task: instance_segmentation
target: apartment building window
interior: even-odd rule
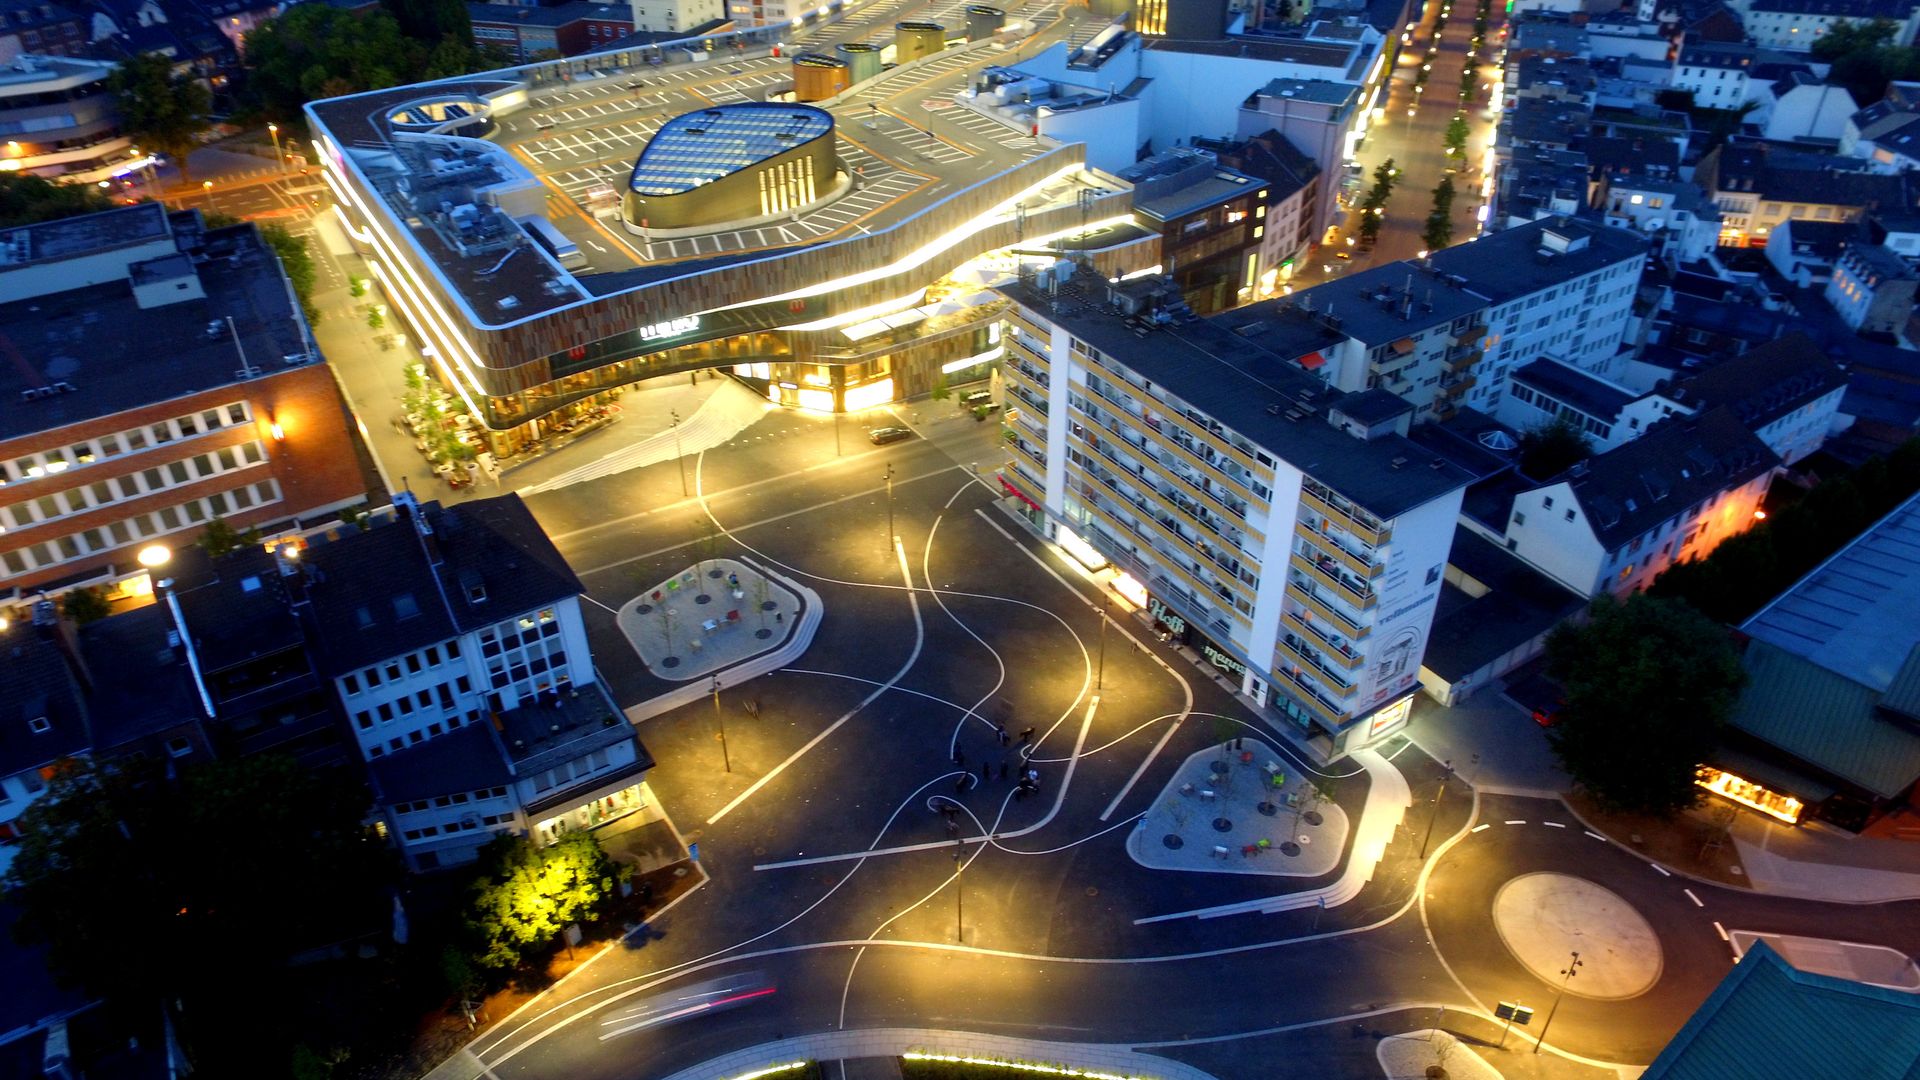
[[[1523,527],[1526,523],[1525,513],[1516,511],[1513,516],[1513,524],[1517,527]]]

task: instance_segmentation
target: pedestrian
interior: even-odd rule
[[[996,721],[994,725],[996,738],[1003,747],[1009,744],[1009,736],[1004,724]]]
[[[990,766],[983,762],[979,768],[980,778],[982,785],[991,780],[990,771]]]
[[[1003,759],[998,766],[998,780],[1004,780],[1007,778],[1007,762]]]
[[[966,765],[964,751],[956,747],[954,751],[952,760],[955,765],[965,769]]]
[[[969,773],[962,772],[956,776],[955,784],[954,785],[956,794],[960,794],[965,792],[970,777]]]
[[[1025,746],[1031,743],[1035,729],[1032,727],[1027,727],[1020,732],[1020,743]]]

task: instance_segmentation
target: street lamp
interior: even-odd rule
[[[277,166],[280,173],[285,174],[285,160],[278,137],[278,125],[270,122],[267,127],[274,146]]]
[[[683,497],[690,495],[686,473],[684,458],[681,453],[681,441],[679,427],[681,422],[676,410],[670,410],[671,423],[675,441],[675,455],[679,468],[683,491]]]
[[[135,557],[141,566],[150,570],[157,569],[170,561],[171,555],[170,549],[160,544],[151,544],[140,549]]]
[[[1452,773],[1450,758],[1442,764],[1445,771],[1434,800],[1433,810],[1429,822],[1429,827],[1426,832],[1420,852],[1419,858],[1424,860],[1444,794],[1447,789],[1447,782],[1451,779]]]
[[[1107,587],[1102,585],[1100,589],[1102,600],[1098,657],[1096,672],[1096,691],[1103,689],[1104,665],[1111,595]]]
[[[212,195],[213,183],[210,179],[202,182],[202,189],[210,210],[217,210],[217,206]]]
[[[963,852],[964,842],[957,837],[953,854],[955,870],[956,918],[956,943],[964,944],[964,927]]]
[[[711,692],[718,729],[718,735],[723,755],[723,770],[730,773],[730,758],[728,750],[724,725],[724,716],[720,701],[720,682],[716,674],[711,680]]]
[[[893,545],[895,537],[894,524],[893,491],[894,467],[890,462],[886,470],[885,477],[887,493],[887,511],[888,517],[887,542],[890,549]]]
[[[1571,979],[1584,964],[1578,951],[1572,951],[1569,965],[1560,972],[1563,976],[1563,983],[1556,990],[1555,998],[1543,1025],[1533,1053],[1539,1054],[1544,1040],[1567,986]]]

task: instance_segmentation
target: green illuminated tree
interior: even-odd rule
[[[592,833],[575,831],[548,847],[536,848],[524,837],[505,835],[495,839],[481,853],[483,869],[475,884],[467,922],[478,946],[476,961],[483,966],[500,972],[515,969],[551,946],[568,925],[597,918],[616,894],[618,883],[631,872],[612,863]]]
[[[54,182],[38,176],[0,172],[0,228],[7,228],[111,209],[114,203],[93,185]]]
[[[1563,624],[1548,640],[1550,673],[1564,686],[1565,704],[1547,735],[1569,776],[1606,806],[1669,817],[1696,802],[1695,768],[1707,758],[1747,679],[1727,630],[1683,602],[1633,594],[1623,603],[1603,594],[1593,605],[1586,625]]]
[[[1451,177],[1444,177],[1433,191],[1433,207],[1426,221],[1423,233],[1423,246],[1430,251],[1437,251],[1446,247],[1451,243],[1453,232],[1452,217],[1452,206],[1455,194]]]

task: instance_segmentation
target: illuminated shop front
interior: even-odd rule
[[[660,817],[649,786],[643,781],[608,791],[602,791],[559,812],[551,812],[535,824],[533,834],[536,843],[543,845],[552,844],[570,832],[593,829],[634,814],[648,812],[650,819]]]
[[[1729,801],[1789,824],[1799,824],[1807,804],[1800,799],[1712,766],[1702,765],[1696,769],[1695,783],[1709,792]]]

